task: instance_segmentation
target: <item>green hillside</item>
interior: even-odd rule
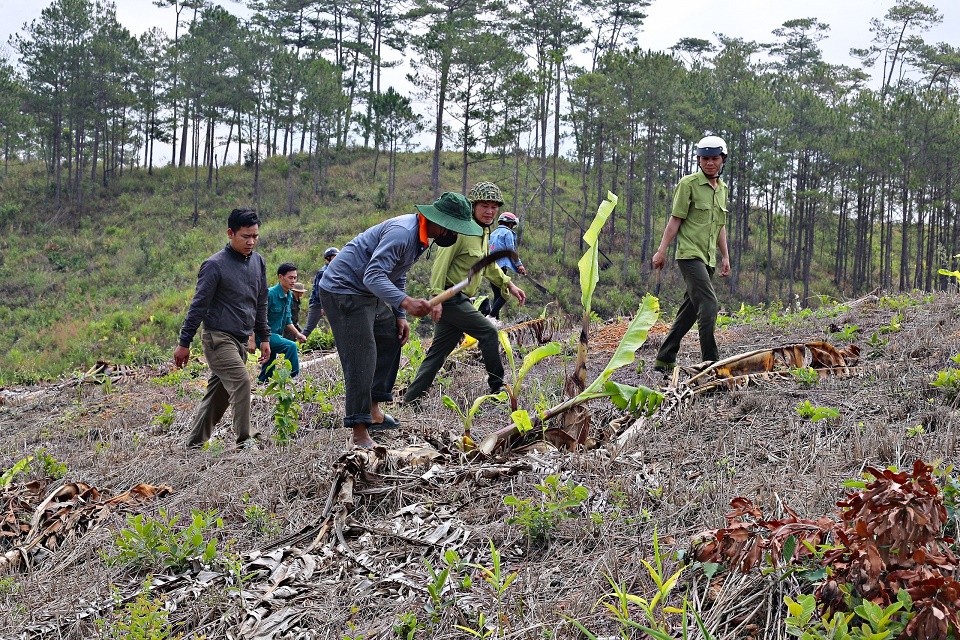
[[[193,168],[128,171],[94,193],[86,194],[83,209],[50,209],[50,181],[39,166],[11,164],[0,186],[0,384],[25,383],[87,369],[99,359],[133,365],[168,360],[192,292],[199,263],[225,243],[225,217],[234,206],[257,206],[252,190],[253,168],[227,165],[215,174],[208,188],[201,172],[196,191],[198,218],[194,225],[195,188]],[[334,155],[326,168],[323,197],[314,194],[314,178],[307,160],[274,157],[261,165],[259,209],[264,220],[260,247],[271,269],[285,260],[299,265],[301,280],[309,284],[327,245],[342,245],[360,231],[382,219],[410,211],[413,204],[433,201],[429,183],[430,153],[401,154],[398,160],[395,205],[383,207],[386,161],[370,150],[344,150]],[[540,206],[534,167],[490,155],[470,166],[470,181],[493,180],[503,186],[508,208],[521,214],[521,254],[532,275],[554,295],[542,295],[529,283],[520,282],[531,298],[523,310],[510,304],[504,313],[517,318],[539,315],[551,301],[551,314],[579,307],[576,262],[580,256],[580,212],[595,210],[596,203],[582,204],[575,167],[560,162],[557,195]],[[601,264],[605,272],[593,309],[603,318],[632,313],[643,293],[655,287],[649,267],[623,255],[628,242],[633,256],[638,255],[636,221],[628,241],[622,203],[608,224]],[[717,288],[727,309],[736,310],[742,300],[755,304],[765,301],[765,255],[732,256],[740,271],[741,290],[735,293],[727,281]],[[661,295],[668,313],[682,294],[678,274],[668,266],[663,275]],[[449,154],[442,165],[444,190],[460,190],[462,167],[459,155]],[[410,293],[423,295],[429,276],[430,260],[421,260],[410,273]],[[826,269],[816,262],[812,290],[821,295],[836,296]],[[662,231],[668,203],[664,194],[659,203],[651,237],[657,242]],[[770,290],[772,299],[789,298],[786,282],[774,281]],[[765,248],[765,231],[753,229],[753,246]],[[556,226],[552,248],[547,238],[551,208]],[[828,250],[833,241],[826,237],[820,245]]]

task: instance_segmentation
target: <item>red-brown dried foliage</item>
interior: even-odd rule
[[[905,638],[946,639],[951,630],[960,629],[960,583],[953,577],[959,562],[951,547],[953,540],[942,535],[948,516],[933,476],[933,467],[919,460],[914,463],[912,472],[897,472],[868,467],[865,473],[873,478],[864,488],[849,493],[837,503],[839,520],[824,516],[815,520],[801,518],[787,507],[788,518],[765,520],[761,511],[746,498],[738,497],[731,502],[732,510],[726,517],[728,527],[704,533],[696,545],[695,556],[699,561],[723,563],[735,570],[749,572],[766,557],[774,565],[817,559],[817,546],[827,545],[820,561],[829,570],[829,579],[818,587],[815,594],[823,609],[829,611],[846,610],[845,591],[857,598],[866,599],[884,607],[895,601],[900,590],[906,590],[912,597],[914,614],[904,633]],[[788,558],[784,551],[793,548]]]

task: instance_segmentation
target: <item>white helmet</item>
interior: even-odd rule
[[[699,157],[713,157],[720,156],[725,160],[727,156],[727,147],[725,142],[721,137],[711,135],[702,138],[696,145],[696,155]]]

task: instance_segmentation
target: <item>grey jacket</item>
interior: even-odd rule
[[[397,317],[406,317],[400,305],[407,295],[405,291],[407,272],[427,248],[419,239],[418,214],[406,214],[389,219],[362,232],[341,249],[337,256],[326,268],[319,284],[320,289],[329,293],[351,295],[374,295],[391,307]]]
[[[226,332],[243,341],[254,331],[261,342],[269,339],[270,331],[267,321],[267,283],[265,262],[261,255],[254,251],[249,257],[237,252],[227,243],[224,249],[206,259],[199,269],[197,287],[182,327],[179,338],[179,345],[188,348],[202,321],[205,329]]]

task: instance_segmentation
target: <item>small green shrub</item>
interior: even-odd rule
[[[788,610],[786,629],[789,635],[806,640],[829,640],[834,639],[857,640],[881,640],[899,638],[913,614],[911,597],[905,589],[897,592],[897,601],[884,608],[868,600],[863,600],[849,612],[836,611],[823,616],[819,615],[815,597],[811,594],[800,594],[795,600],[786,595],[785,600]]]
[[[166,403],[161,403],[161,412],[152,418],[152,423],[162,429],[169,429],[172,425],[175,419],[175,413],[173,405]]]
[[[118,620],[108,627],[106,637],[116,640],[178,640],[184,636],[180,634],[175,634],[162,598],[154,598],[150,596],[149,581],[144,584],[135,600],[128,603],[121,612]]]
[[[402,386],[411,384],[419,368],[426,356],[426,351],[423,347],[420,339],[415,331],[415,327],[411,325],[410,337],[406,344],[402,346],[402,353],[401,362],[406,362],[406,364],[400,367],[397,377],[397,384]]]
[[[333,333],[328,327],[318,326],[311,333],[302,347],[303,351],[318,350],[330,350],[334,348],[335,344]]]
[[[796,407],[797,414],[803,418],[808,419],[812,422],[817,422],[822,420],[835,419],[840,416],[839,410],[831,407],[822,407],[811,404],[808,399]]]
[[[537,484],[536,489],[542,493],[539,503],[535,504],[533,499],[523,499],[510,495],[503,497],[504,504],[514,510],[514,515],[507,519],[509,524],[517,524],[523,528],[530,542],[543,543],[549,539],[560,522],[574,516],[570,513],[587,499],[589,492],[585,487],[570,480],[561,484],[558,474],[553,474],[546,477],[542,484]]]
[[[854,325],[845,325],[838,330],[832,333],[833,336],[840,340],[849,341],[855,339],[860,329],[859,325],[852,324]]]
[[[392,627],[393,635],[400,640],[415,640],[418,631],[426,630],[426,625],[421,621],[419,621],[416,615],[410,611],[399,616],[397,621]]]
[[[902,324],[904,317],[902,312],[894,315],[891,319],[889,323],[879,328],[879,332],[883,334],[895,333],[902,330]]]
[[[0,598],[2,598],[14,595],[19,591],[19,584],[13,576],[4,576],[0,578]]]
[[[872,357],[879,357],[884,355],[886,347],[889,342],[889,339],[881,337],[880,332],[873,332],[867,342],[869,349],[869,355]]]
[[[60,462],[43,448],[39,448],[32,454],[20,459],[0,475],[0,489],[7,489],[18,478],[26,475],[35,470],[38,463],[43,476],[48,478],[59,479],[65,476],[68,470],[66,464]]]
[[[43,474],[47,477],[58,479],[63,478],[66,474],[68,470],[67,465],[58,461],[55,457],[48,453],[45,449],[41,448],[35,452],[35,458],[41,463]]]
[[[292,377],[292,364],[285,358],[280,356],[273,362],[271,375],[264,394],[273,397],[276,402],[273,415],[275,430],[273,436],[274,441],[281,445],[289,444],[298,429],[302,407],[297,400],[297,392]]]
[[[278,535],[282,530],[275,515],[266,510],[265,508],[255,504],[248,504],[244,509],[244,517],[246,520],[259,535],[268,537]]]
[[[799,382],[803,385],[809,387],[816,385],[820,379],[819,375],[816,370],[811,367],[790,368],[791,375]]]
[[[198,558],[205,563],[211,563],[217,556],[217,540],[210,536],[224,525],[214,510],[206,511],[192,510],[190,525],[177,529],[178,516],[170,517],[165,509],[160,508],[158,518],[149,518],[139,514],[127,516],[127,526],[120,531],[116,541],[117,553],[107,558],[108,564],[128,566],[138,570],[148,571],[170,568],[175,570],[183,568],[192,558]]]
[[[425,610],[431,616],[431,620],[435,623],[439,621],[443,611],[456,603],[456,591],[458,586],[469,589],[472,585],[472,581],[468,574],[458,582],[456,581],[463,566],[462,560],[455,550],[449,549],[444,552],[443,557],[444,566],[438,569],[425,557],[424,562],[428,572],[429,582],[425,585],[429,599],[424,605]]]
[[[150,379],[151,383],[164,386],[178,387],[187,382],[202,376],[206,367],[198,359],[198,354],[191,350],[191,360],[184,367],[172,370],[167,374]]]
[[[949,402],[955,402],[960,396],[960,370],[953,368],[937,371],[935,378],[931,384],[935,387],[939,388]]]

